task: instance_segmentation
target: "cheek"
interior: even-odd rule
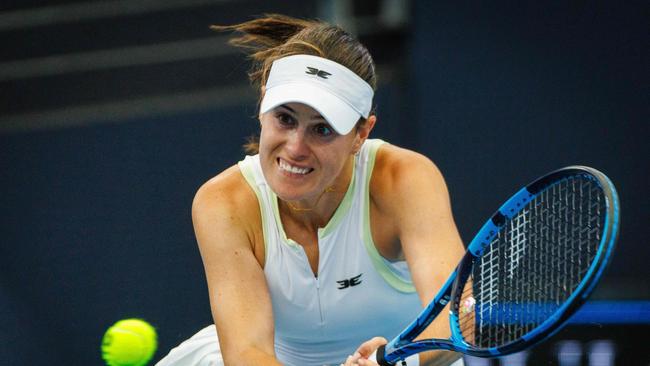
[[[263,150],[267,150],[272,143],[273,139],[273,135],[269,129],[267,128],[261,128],[260,132],[259,145],[260,152]]]
[[[343,152],[338,152],[334,155],[329,155],[323,163],[326,168],[328,176],[329,175],[337,176],[343,169],[350,156],[350,155]],[[337,150],[340,151],[348,151],[346,150]]]

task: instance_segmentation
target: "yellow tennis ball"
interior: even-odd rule
[[[150,324],[143,320],[139,319],[126,319],[117,322],[105,332],[102,342],[102,356],[108,366],[142,366],[146,365],[155,353],[157,346],[157,335],[155,330]]]

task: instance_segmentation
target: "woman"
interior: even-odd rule
[[[202,185],[193,202],[193,223],[206,273],[215,327],[208,327],[172,351],[158,365],[322,365],[326,364],[377,365],[369,357],[387,338],[398,334],[433,297],[464,252],[454,223],[444,179],[431,161],[419,154],[368,137],[377,120],[371,109],[376,80],[373,60],[365,47],[338,27],[321,22],[300,20],[276,14],[233,26],[213,28],[243,33],[231,43],[252,51],[253,67],[250,80],[261,90],[259,143],[250,145],[255,153]],[[407,365],[449,364],[460,357],[455,353],[440,351],[409,358]],[[442,317],[428,328],[424,337],[448,337],[447,321]]]

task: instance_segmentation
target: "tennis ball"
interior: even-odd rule
[[[155,353],[157,346],[157,335],[155,330],[150,324],[143,320],[139,319],[125,319],[117,322],[107,330],[103,337],[101,349],[103,358],[108,366],[142,366],[146,365]]]

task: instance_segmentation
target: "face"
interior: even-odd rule
[[[259,154],[264,175],[272,190],[284,201],[294,201],[315,199],[328,187],[335,185],[352,162],[352,156],[356,153],[367,136],[369,129],[354,129],[346,135],[339,135],[317,111],[306,105],[298,103],[287,103],[260,115],[261,127]]]

